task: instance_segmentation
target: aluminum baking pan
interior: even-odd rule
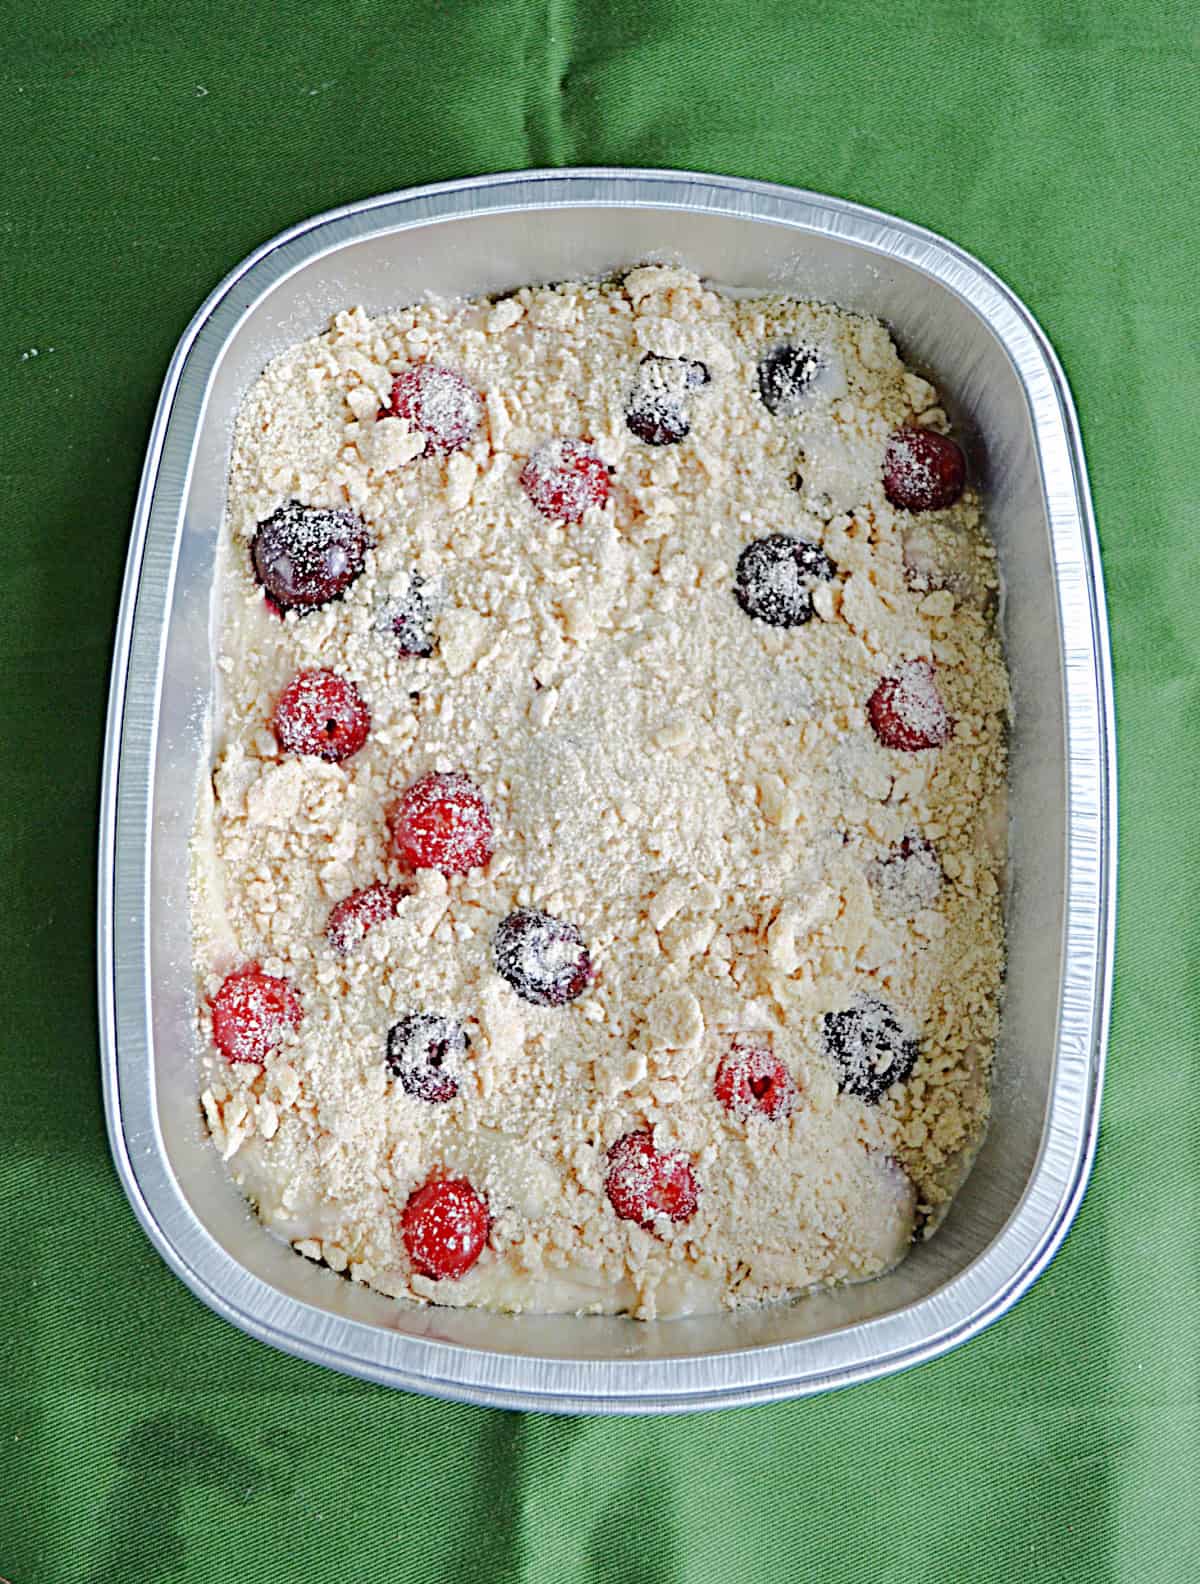
[[[286,231],[245,260],[208,298],[178,344],[155,416],[133,526],[113,663],[101,824],[98,981],[107,1121],[116,1168],[137,1215],[165,1260],[206,1304],[252,1335],[308,1359],[391,1385],[478,1403],[563,1411],[660,1412],[785,1398],[886,1374],[953,1348],[1005,1311],[1048,1263],[1078,1209],[1093,1154],[1107,1026],[1114,922],[1115,770],[1110,664],[1100,565],[1077,421],[1063,373],[1042,331],[1012,291],[972,257],[926,230],[849,203],[763,183],[685,173],[597,169],[509,174],[419,188],[342,208]],[[644,1324],[618,1318],[528,1317],[406,1306],[354,1285],[299,1257],[260,1227],[230,1183],[203,1133],[195,1094],[186,847],[198,778],[208,772],[213,572],[233,416],[245,392],[271,355],[323,327],[334,309],[358,302],[374,313],[434,291],[451,296],[597,273],[647,259],[684,262],[718,284],[824,298],[883,317],[910,363],[931,373],[947,395],[985,490],[1007,590],[1004,625],[1016,706],[1012,748],[1008,986],[989,1138],[943,1229],[886,1278],[765,1310]]]

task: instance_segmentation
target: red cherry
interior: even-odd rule
[[[699,1191],[691,1161],[683,1152],[658,1150],[649,1131],[634,1131],[618,1139],[608,1151],[608,1170],[605,1180],[605,1191],[616,1214],[651,1229],[657,1216],[665,1216],[674,1222],[687,1221],[696,1211]]]
[[[494,850],[493,828],[490,811],[481,790],[462,772],[438,773],[430,772],[409,786],[387,813],[393,849],[398,859],[409,869],[433,868],[446,875],[462,873],[487,864]]]
[[[293,987],[287,979],[267,975],[255,964],[227,976],[211,1001],[212,1032],[214,1043],[230,1062],[250,1062],[261,1064],[278,1041],[284,1028],[298,1026],[302,1018],[302,1007]]]
[[[346,956],[359,944],[371,928],[397,915],[401,903],[412,891],[407,887],[390,887],[380,882],[354,892],[337,903],[331,910],[326,927],[327,940],[337,955]]]
[[[796,1084],[786,1065],[765,1045],[737,1035],[731,1042],[730,1050],[719,1065],[714,1082],[714,1096],[727,1110],[742,1118],[758,1115],[772,1121],[782,1119],[793,1109],[798,1093]]]
[[[894,506],[914,512],[948,508],[960,498],[966,483],[966,460],[963,452],[956,442],[934,430],[905,425],[894,431],[888,442],[883,463],[883,479],[885,495]]]
[[[548,519],[577,523],[589,507],[603,507],[609,496],[609,475],[606,466],[591,446],[580,440],[558,439],[547,442],[531,454],[521,472],[520,481],[535,507]]]
[[[447,453],[461,448],[473,438],[480,423],[481,403],[479,395],[462,376],[450,368],[428,364],[420,364],[401,371],[394,380],[388,406],[380,410],[378,417],[401,416],[425,436],[427,452]]]
[[[283,691],[276,705],[273,722],[276,737],[282,752],[315,756],[330,762],[341,762],[360,750],[368,737],[371,721],[370,712],[356,684],[330,670],[311,670],[298,673]]]
[[[403,1241],[412,1264],[419,1273],[433,1280],[460,1278],[476,1262],[486,1242],[490,1221],[486,1200],[464,1179],[435,1178],[428,1181],[407,1200],[401,1219]]]
[[[868,715],[878,740],[887,748],[913,752],[943,746],[953,734],[954,724],[937,689],[932,665],[925,660],[904,663],[893,676],[881,679],[868,701]]]

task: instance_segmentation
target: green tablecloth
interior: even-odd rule
[[[816,1580],[826,1584],[1195,1579],[1198,1570],[1200,1130],[1195,856],[1200,847],[1194,754],[1200,728],[1195,570],[1196,372],[1196,12],[1183,0],[894,0],[893,4],[696,0],[324,0],[268,5],[0,1],[0,490],[0,700],[5,771],[0,868],[0,1206],[0,1574],[18,1584],[200,1580]],[[1122,924],[1109,1086],[1094,1185],[1063,1253],[1011,1315],[958,1352],[906,1375],[818,1400],[674,1421],[562,1421],[447,1406],[344,1379],[267,1350],[203,1309],[150,1250],[109,1165],[101,1117],[92,959],[98,769],[111,634],[142,451],[161,376],[179,332],[217,278],[277,229],[337,203],[428,180],[538,164],[605,163],[691,167],[775,179],[861,200],[943,231],[990,263],[1030,304],[1059,348],[1078,399],[1091,465],[1114,624],[1124,802]]]

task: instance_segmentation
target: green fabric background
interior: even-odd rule
[[[267,6],[0,0],[0,703],[5,774],[0,830],[0,1226],[0,1574],[18,1584],[200,1580],[700,1581],[809,1579],[825,1584],[1193,1580],[1200,1571],[1199,1087],[1196,745],[1200,732],[1195,584],[1197,31],[1190,0],[853,0],[607,0],[317,0]],[[1062,354],[1083,417],[1113,614],[1123,776],[1122,928],[1108,1091],[1094,1187],[1054,1267],[1005,1320],[957,1352],[910,1374],[817,1400],[675,1421],[565,1421],[451,1407],[340,1378],[251,1342],[201,1307],[151,1251],[108,1163],[99,1092],[93,965],[95,812],[111,635],[141,457],[163,370],[182,327],[215,281],[264,238],[317,210],[413,183],[529,165],[602,162],[690,167],[780,180],[871,203],[946,233],[992,265],[1029,303]]]

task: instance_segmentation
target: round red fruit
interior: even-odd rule
[[[735,1036],[728,1052],[718,1067],[714,1083],[715,1098],[728,1110],[743,1119],[757,1115],[773,1122],[786,1117],[793,1109],[798,1093],[796,1084],[787,1067],[765,1044]]]
[[[361,750],[369,734],[371,719],[365,700],[353,682],[330,670],[309,670],[297,674],[283,691],[276,705],[273,722],[276,737],[282,752],[320,757],[327,762],[341,762]]]
[[[881,679],[868,701],[868,715],[876,737],[885,748],[914,752],[943,746],[953,734],[954,724],[937,689],[932,665],[926,661],[913,661],[903,664],[894,675]]]
[[[215,1045],[230,1062],[251,1062],[261,1065],[285,1029],[299,1026],[303,1008],[289,980],[265,974],[256,964],[227,976],[211,1001],[212,1034]]]
[[[687,1221],[696,1211],[699,1191],[691,1161],[684,1152],[658,1150],[649,1131],[635,1131],[620,1137],[608,1152],[608,1169],[605,1180],[605,1191],[616,1214],[651,1230],[657,1217],[666,1217],[675,1222]]]
[[[388,406],[380,411],[379,418],[394,416],[404,418],[425,437],[427,452],[448,453],[462,448],[473,438],[479,426],[481,415],[481,401],[479,395],[462,376],[450,368],[428,364],[420,364],[401,371],[394,380]]]
[[[335,904],[330,913],[326,928],[326,938],[338,957],[348,955],[374,926],[396,916],[402,902],[412,892],[406,887],[390,887],[380,882],[354,892]]]
[[[580,521],[588,508],[604,506],[608,498],[610,485],[608,470],[594,449],[583,441],[571,439],[556,439],[546,443],[531,454],[521,472],[520,481],[533,504],[541,514],[549,519],[572,523]]]
[[[410,785],[388,812],[393,850],[400,862],[410,869],[435,869],[446,875],[463,873],[486,864],[494,851],[493,827],[490,811],[481,790],[462,772],[430,773]]]
[[[428,1181],[409,1198],[402,1213],[401,1228],[405,1248],[416,1271],[432,1280],[459,1279],[475,1264],[486,1242],[490,1220],[486,1201],[466,1179],[435,1178]]]
[[[953,505],[962,494],[966,481],[966,460],[963,452],[956,442],[934,430],[913,426],[905,426],[894,431],[888,441],[883,464],[884,495],[895,506],[913,512],[945,509]]]

